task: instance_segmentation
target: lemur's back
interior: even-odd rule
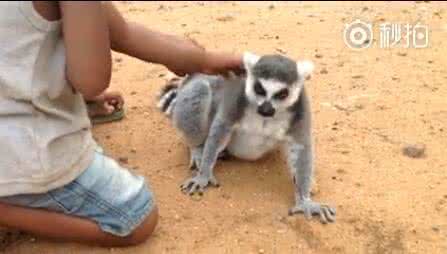
[[[245,105],[244,102],[244,87],[245,77],[224,78],[219,76],[215,76],[200,74],[196,74],[186,79],[185,79],[178,91],[177,104],[180,98],[182,100],[186,99],[189,100],[205,100],[209,105],[209,120],[213,119],[219,107],[221,114],[225,114],[225,117],[230,117],[235,118],[240,117],[239,114],[234,114],[234,111],[238,112],[242,110]]]
[[[199,145],[205,140],[208,133],[203,131],[209,129],[212,120],[219,114],[226,119],[233,119],[237,120],[241,115],[244,104],[244,95],[243,91],[245,78],[241,77],[229,78],[200,74],[196,74],[181,80],[177,80],[177,83],[167,87],[162,93],[159,106],[165,113],[171,116],[174,125],[177,129],[181,129],[183,133],[190,133],[185,138],[190,145]]]

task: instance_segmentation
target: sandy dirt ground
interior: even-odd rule
[[[192,37],[212,49],[242,52],[248,50],[261,54],[280,52],[296,59],[311,59],[317,64],[315,74],[307,86],[311,96],[316,146],[316,167],[314,199],[336,205],[338,218],[335,224],[321,225],[317,218],[308,222],[301,216],[287,217],[287,210],[294,202],[293,187],[284,159],[278,151],[257,162],[229,161],[219,163],[215,172],[222,188],[208,190],[202,200],[194,200],[180,193],[179,184],[189,176],[187,149],[168,121],[155,107],[156,94],[164,84],[165,67],[145,63],[119,54],[114,55],[112,89],[122,91],[126,99],[127,116],[123,121],[94,127],[94,135],[110,156],[119,159],[134,172],[145,176],[154,190],[161,217],[154,236],[143,245],[124,249],[104,249],[74,244],[57,244],[28,236],[6,249],[5,253],[112,253],[116,254],[135,253],[379,253],[447,253],[447,57],[447,3],[422,2],[378,3],[333,2],[289,3],[244,3],[236,2],[214,3],[144,3],[124,2],[116,4],[126,17],[155,29]],[[371,47],[361,51],[350,50],[343,42],[343,27],[356,18],[374,23],[374,36],[379,34],[379,23],[415,23],[419,21],[429,27],[429,47],[424,49],[406,48],[381,49],[376,36]],[[427,147],[423,158],[409,158],[401,152],[406,143],[422,143]]]

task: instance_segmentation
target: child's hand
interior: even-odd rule
[[[242,58],[243,57],[227,53],[217,52],[205,52],[204,52],[190,57],[187,62],[182,63],[178,62],[167,67],[178,76],[183,76],[186,74],[198,73],[202,73],[212,75],[222,75],[227,76],[230,72],[234,72],[236,74],[243,72]]]
[[[205,63],[201,72],[208,74],[216,74],[227,75],[231,71],[237,74],[243,72],[242,56],[224,53],[211,52],[207,52],[205,59]]]
[[[197,72],[213,75],[226,75],[231,71],[238,73],[242,72],[243,67],[242,60],[242,56],[239,56],[227,53],[221,52],[206,51],[206,49],[196,41],[190,38],[185,39],[177,37],[172,37],[170,41],[176,41],[176,49],[179,53],[176,57],[168,58],[164,58],[170,60],[164,65],[177,75],[182,76],[186,74],[199,73]]]
[[[231,71],[237,74],[243,72],[243,61],[241,55],[236,55],[220,52],[206,52],[204,60],[203,66],[200,71],[201,72],[206,74],[215,75],[217,74],[226,75]],[[191,38],[188,38],[193,44],[205,52],[205,48],[195,40]]]

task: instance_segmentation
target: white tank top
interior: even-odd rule
[[[96,144],[91,136],[91,127],[84,101],[81,95],[73,91],[66,78],[65,71],[65,54],[60,21],[50,22],[40,16],[30,2],[0,2],[0,196],[6,196],[25,193],[41,193],[64,185],[74,180],[89,166],[92,161]]]

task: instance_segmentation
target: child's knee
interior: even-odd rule
[[[145,242],[153,233],[155,229],[158,222],[158,208],[155,206],[151,212],[146,218],[140,226],[136,228],[134,232],[128,237],[128,245],[137,245]]]

